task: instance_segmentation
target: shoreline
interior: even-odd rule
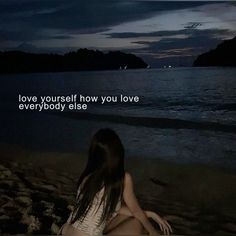
[[[236,235],[236,191],[235,187],[236,175],[213,168],[209,168],[205,166],[193,165],[180,165],[159,160],[136,158],[128,158],[125,163],[127,171],[131,173],[133,177],[135,191],[142,207],[145,209],[153,210],[163,216],[170,222],[174,229],[175,234],[188,235],[200,234],[204,235]],[[2,150],[2,161],[0,165],[1,206],[0,227],[1,233],[23,234],[27,232],[41,234],[54,234],[67,218],[69,213],[67,206],[74,203],[76,189],[76,181],[86,161],[86,154],[80,153],[34,152],[21,148],[6,146],[0,145],[0,150]],[[12,232],[13,224],[18,231]]]
[[[233,183],[236,183],[236,176],[235,171],[224,167],[209,166],[205,164],[194,164],[178,163],[152,158],[147,158],[139,156],[125,158],[125,169],[133,175],[134,183],[138,185],[137,193],[147,192],[152,195],[160,197],[160,193],[162,193],[164,188],[161,183],[166,183],[166,191],[164,191],[163,198],[178,199],[199,205],[207,205],[206,197],[212,198],[223,206],[227,202],[223,200],[227,197],[223,194],[235,196],[236,200],[236,190],[234,187]],[[22,148],[16,145],[4,144],[0,144],[0,149],[2,159],[2,163],[16,162],[20,164],[24,164],[36,167],[50,169],[58,173],[64,173],[72,175],[75,179],[80,177],[79,176],[86,164],[87,156],[87,152],[73,152],[41,151],[32,151],[28,149]],[[194,194],[194,200],[193,202],[191,194]],[[236,202],[234,205],[236,211]],[[180,189],[175,192],[176,188]],[[212,187],[209,190],[208,186]]]

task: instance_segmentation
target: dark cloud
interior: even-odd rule
[[[184,33],[187,37],[185,38],[170,38],[162,39],[162,40],[158,42],[158,47],[155,42],[152,42],[148,43],[148,44],[150,48],[159,50],[162,49],[169,49],[176,48],[176,46],[179,48],[184,48],[189,47],[198,48],[200,47],[205,48],[213,45],[214,48],[215,43],[217,43],[222,40],[219,36],[228,34],[231,35],[229,31],[228,30],[218,29],[208,29],[206,30],[187,30],[179,31]],[[178,33],[174,31],[174,34]]]
[[[145,49],[137,49],[129,50],[146,58],[150,61],[159,60],[161,55],[163,55],[163,62],[168,57],[174,60],[178,57],[186,58],[187,61],[191,61],[193,56],[207,50],[209,47],[213,47],[221,40],[216,36],[221,34],[230,35],[230,31],[213,29],[211,30],[198,30],[198,26],[190,28],[196,22],[186,22],[188,27],[184,29],[168,31],[165,30],[148,33],[137,33],[131,32],[106,34],[106,32],[114,26],[119,24],[147,18],[171,11],[191,8],[191,11],[198,11],[197,7],[203,5],[215,4],[217,1],[179,1],[175,2],[167,1],[148,1],[144,0],[140,1],[114,0],[69,0],[9,0],[11,1],[0,0],[0,37],[1,49],[8,48],[10,43],[14,45],[21,45],[17,48],[35,51],[42,50],[34,45],[34,41],[41,40],[64,41],[72,39],[77,34],[88,34],[103,33],[114,40],[115,45],[115,39],[130,39],[134,38],[134,43],[145,46]],[[161,37],[161,41],[151,42],[142,39],[142,37]],[[75,45],[67,45],[62,50],[69,49]],[[180,38],[179,35],[185,35],[187,38]],[[48,51],[57,49],[47,48]],[[159,59],[154,56],[159,54]],[[231,5],[236,3],[227,3]],[[58,43],[55,47],[59,47]]]
[[[159,41],[155,42],[139,41],[134,42],[140,44],[147,46],[145,49],[141,49],[133,50],[132,52],[145,58],[149,64],[156,66],[162,66],[167,64],[165,63],[173,64],[182,65],[187,58],[187,64],[191,65],[195,57],[200,54],[216,47],[222,40],[219,36],[224,35],[230,34],[231,33],[227,30],[212,29],[206,30],[189,30],[185,29],[180,31],[169,31],[165,32],[163,30],[160,35],[168,37],[164,38]],[[181,32],[187,36],[183,38],[167,38],[170,36],[174,36]],[[152,33],[152,35],[156,33]]]
[[[176,30],[162,31],[164,30],[159,31],[144,33],[125,32],[123,33],[105,33],[105,35],[106,35],[113,38],[131,38],[148,37],[163,37],[174,36],[182,34],[187,34],[185,35],[191,34],[191,35],[195,33],[193,32],[196,32],[194,28],[194,30],[190,29],[183,29],[181,30]]]
[[[22,42],[36,40],[44,39],[42,40],[49,39],[70,39],[74,37],[69,34],[61,34],[53,35],[42,34],[41,32],[35,31],[24,31],[18,30],[14,31],[4,30],[0,30],[0,42],[9,41],[7,40],[14,41],[18,41]]]
[[[88,1],[80,0],[73,0],[69,1],[65,0],[22,0],[20,1],[16,0],[6,1],[0,0],[0,38],[1,48],[9,47],[9,42],[14,45],[29,42],[31,43],[36,40],[45,40],[49,39],[62,40],[68,39],[73,37],[72,34],[83,34],[103,32],[107,31],[112,26],[120,23],[134,20],[147,18],[160,12],[167,10],[174,10],[197,6],[201,5],[206,3],[190,2],[179,2],[174,4],[169,2],[135,1],[125,1],[121,0],[117,1],[107,0],[92,0]]]
[[[100,31],[109,27],[120,23],[149,17],[161,11],[181,9],[198,6],[207,3],[197,2],[175,2],[177,3],[170,2],[136,1],[130,1],[94,0],[87,1],[81,0],[71,0],[73,1],[61,0],[54,1],[46,0],[42,1],[36,0],[34,1],[8,1],[10,2],[2,1],[0,3],[0,18],[2,23],[0,26],[1,30],[5,27],[9,29],[14,30],[21,25],[23,31],[25,29],[32,31],[33,30],[48,29],[57,29],[71,31],[80,33],[87,32],[91,29],[93,33],[97,27]]]

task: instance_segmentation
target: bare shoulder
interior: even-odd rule
[[[129,185],[130,184],[132,183],[132,177],[130,173],[129,172],[125,172],[124,183]]]
[[[127,172],[125,172],[124,183],[124,191],[123,189],[124,198],[126,198],[133,199],[134,195],[134,188],[131,174]]]
[[[129,179],[132,178],[131,174],[130,173],[126,171],[125,174],[125,179]]]

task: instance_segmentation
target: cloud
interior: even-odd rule
[[[208,49],[209,45],[213,46],[222,39],[232,37],[236,30],[236,6],[234,2],[200,1],[157,1],[97,0],[92,0],[88,1],[80,0],[43,0],[16,0],[6,1],[0,0],[0,35],[1,49],[8,48],[13,48],[23,44],[26,49],[30,45],[34,45],[38,49],[44,49],[49,51],[56,50],[62,51],[82,47],[95,48],[107,50],[121,50],[133,52],[153,60],[159,58],[175,57],[180,56],[188,58],[194,55],[198,52]]]
[[[210,29],[212,30],[194,30],[184,37],[175,38],[175,37],[171,38],[165,37],[157,42],[136,41],[135,43],[145,46],[144,50],[141,49],[133,50],[134,53],[146,59],[146,62],[152,65],[158,66],[162,66],[168,64],[186,65],[190,66],[197,55],[207,51],[214,48],[222,41],[221,37],[216,36],[231,34],[226,30]]]
[[[131,21],[148,18],[160,12],[165,11],[168,9],[169,11],[202,5],[203,3],[194,2],[196,3],[189,2],[185,3],[179,2],[174,4],[169,2],[135,1],[130,1],[92,0],[88,1],[80,0],[73,0],[69,1],[65,0],[49,1],[50,0],[38,1],[40,0],[28,1],[22,1],[0,1],[0,8],[1,22],[0,27],[2,29],[9,29],[13,30],[21,26],[21,30],[31,30],[51,29],[66,30],[67,32],[88,33],[90,29],[92,34],[97,28],[100,32],[112,26]]]
[[[14,47],[22,43],[29,43],[37,45],[39,47],[84,47],[96,47],[105,48],[106,44],[108,48],[114,48],[117,44],[117,48],[140,47],[140,45],[133,43],[129,40],[124,38],[123,40],[119,39],[115,41],[103,36],[98,33],[107,32],[114,27],[125,23],[135,21],[139,19],[147,19],[161,12],[169,11],[202,5],[202,3],[180,3],[172,4],[168,2],[130,1],[94,0],[87,1],[79,0],[70,0],[72,1],[62,0],[53,1],[47,0],[22,0],[20,1],[12,0],[10,1],[0,1],[0,36],[1,48]]]

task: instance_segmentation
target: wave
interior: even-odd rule
[[[223,104],[218,106],[217,109],[220,110],[221,110],[236,111],[236,103],[231,103],[227,104]]]
[[[220,104],[212,102],[213,103],[206,102],[186,101],[147,101],[140,103],[132,104],[132,107],[137,107],[146,108],[146,107],[154,109],[161,109],[165,110],[165,108],[168,109],[170,108],[173,109],[176,107],[176,109],[180,109],[178,108],[181,107],[188,110],[196,110],[217,111],[223,111],[221,110],[230,111],[236,111],[236,103],[230,103]],[[119,106],[122,105],[122,107],[131,107],[130,104],[122,103],[123,102],[118,102],[114,104],[107,103],[102,105],[105,107]]]
[[[231,125],[223,124],[215,122],[203,122],[193,121],[178,119],[165,118],[151,117],[140,117],[126,116],[106,114],[98,114],[83,112],[70,112],[56,113],[49,113],[52,114],[63,116],[70,118],[81,120],[88,120],[100,122],[107,122],[125,124],[133,126],[139,126],[155,128],[168,129],[191,129],[202,130],[217,131],[231,133],[236,133],[236,125]]]

